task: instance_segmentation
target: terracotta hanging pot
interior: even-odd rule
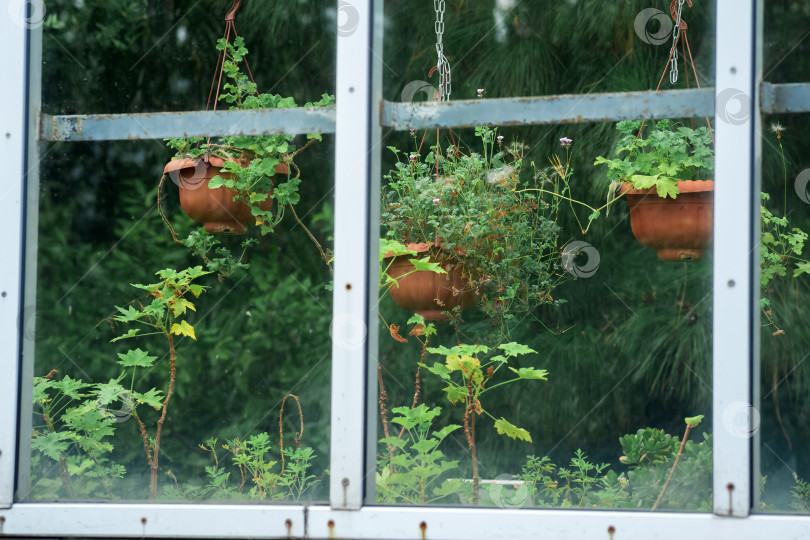
[[[443,311],[452,312],[454,308],[467,309],[475,305],[478,298],[463,275],[463,265],[452,255],[427,243],[406,245],[408,249],[416,251],[418,255],[402,255],[395,257],[388,267],[388,275],[393,278],[399,278],[397,284],[391,286],[389,292],[392,298],[400,307],[423,316],[425,320],[446,320],[450,318]],[[448,273],[443,274],[425,270],[412,272],[413,266],[408,259],[421,258],[430,253],[430,262],[438,262]]]
[[[248,226],[254,219],[248,206],[241,200],[234,201],[235,192],[229,188],[223,187],[208,189],[209,180],[220,174],[224,178],[231,178],[229,174],[220,172],[225,160],[211,155],[207,163],[201,158],[185,158],[170,161],[164,169],[164,174],[168,174],[179,187],[181,205],[185,213],[197,222],[203,223],[206,231],[212,234],[233,235],[244,234]],[[275,168],[276,175],[288,175],[289,167],[285,164],[277,164]],[[272,209],[272,199],[268,198],[260,204],[260,208],[265,211]]]
[[[713,241],[713,201],[714,181],[678,181],[677,186],[680,192],[676,199],[659,197],[655,188],[639,190],[633,189],[631,183],[624,183],[622,190],[626,197],[630,211],[631,228],[636,239],[645,246],[657,250],[659,259],[666,261],[696,261],[702,258],[705,249],[711,248]]]

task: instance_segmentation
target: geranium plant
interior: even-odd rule
[[[658,196],[676,198],[679,193],[677,181],[712,179],[714,167],[714,145],[711,130],[707,127],[691,128],[665,119],[659,121],[653,125],[646,138],[640,136],[642,121],[624,121],[617,123],[616,128],[622,135],[616,146],[616,158],[608,159],[599,155],[595,161],[596,165],[604,164],[608,166],[608,178],[614,187],[622,182],[629,183],[636,189],[644,189],[655,188]]]
[[[297,150],[293,143],[294,135],[229,136],[213,140],[200,138],[168,139],[166,144],[176,151],[174,159],[218,157],[224,160],[222,172],[227,174],[215,176],[208,184],[209,189],[225,187],[233,191],[234,196],[248,205],[262,234],[270,233],[283,217],[285,208],[295,204],[299,201],[298,188],[300,181],[300,174],[293,160],[296,155],[316,140],[321,140],[321,135],[316,133],[307,135],[308,142]],[[230,109],[248,110],[293,108],[297,107],[294,98],[267,93],[259,93],[256,84],[239,68],[248,52],[242,37],[238,37],[231,43],[222,38],[217,41],[217,48],[225,57],[222,70],[227,80],[218,99],[226,103]],[[277,167],[283,163],[293,167],[295,175],[288,173],[283,182],[274,183]],[[305,107],[333,105],[334,96],[323,94],[318,101],[306,103]],[[269,209],[261,203],[269,199],[275,200],[275,209]]]

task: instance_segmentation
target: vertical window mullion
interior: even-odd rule
[[[0,251],[6,258],[3,270],[0,274],[0,412],[0,502],[0,508],[10,507],[13,499],[18,412],[20,327],[19,320],[21,297],[23,192],[23,180],[25,172],[26,130],[27,115],[26,106],[26,31],[24,21],[5,13],[0,18],[0,48],[3,52],[4,81],[0,88],[0,102],[6,108],[0,118],[0,162],[3,166],[4,176],[0,193]]]
[[[718,0],[717,6],[715,113],[716,154],[713,337],[713,509],[716,515],[743,517],[748,516],[758,482],[754,482],[754,450],[759,417],[756,407],[754,390],[758,368],[758,331],[759,263],[758,246],[759,170],[756,166],[759,146],[758,52],[760,35],[757,31],[757,0]]]
[[[383,97],[382,86],[384,19],[383,0],[371,0],[371,39],[370,117],[370,142],[368,151],[370,162],[370,172],[367,182],[369,194],[368,219],[369,242],[368,257],[366,264],[369,274],[367,361],[366,370],[367,374],[365,432],[366,445],[365,464],[365,485],[364,504],[374,504],[376,487],[378,396],[377,371],[378,367],[378,349],[379,259],[379,243],[381,164],[381,151],[384,147],[382,137],[381,121]]]
[[[42,44],[43,33],[41,25],[37,25],[28,30],[28,45],[27,68],[28,86],[27,90],[28,104],[26,113],[29,127],[26,152],[25,195],[23,263],[23,299],[20,320],[21,351],[22,355],[20,385],[19,435],[31,433],[33,417],[33,385],[36,324],[38,249],[40,153],[41,109]],[[31,486],[31,436],[19,436],[17,443],[18,454],[15,496],[18,500],[28,496]]]
[[[371,193],[369,189],[372,123],[370,78],[372,0],[341,0],[338,4],[335,165],[335,250],[332,334],[332,378],[330,504],[333,509],[359,509],[363,504],[365,468],[367,382],[370,284],[369,257],[371,241],[377,242],[377,235],[370,236],[369,215]],[[341,19],[354,23],[342,25]]]

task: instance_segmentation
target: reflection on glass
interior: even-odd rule
[[[379,343],[379,434],[376,501],[382,504],[424,504],[529,507],[710,511],[711,507],[711,275],[714,149],[711,127],[705,118],[611,124],[423,130],[391,134],[382,155],[380,316],[384,324]],[[443,96],[466,99],[650,89],[665,75],[664,89],[669,89],[673,18],[645,3],[548,3],[540,13],[519,2],[497,2],[496,8],[484,3],[438,13],[431,10],[400,17],[395,4],[387,13],[384,95],[423,113],[424,101]],[[682,14],[689,23],[689,49],[679,40],[677,89],[712,84],[712,7],[696,3]],[[430,70],[436,64],[435,19],[443,21],[442,47],[452,73]],[[676,199],[675,218],[687,215],[689,224],[670,220],[667,203]],[[415,36],[402,48],[401,35]]]
[[[328,467],[329,323],[331,312],[329,239],[332,231],[330,142],[315,136],[242,136],[117,143],[67,143],[43,148],[40,174],[39,231],[29,233],[38,242],[36,292],[24,314],[24,336],[34,354],[33,423],[30,444],[30,483],[18,492],[22,500],[120,500],[269,502],[325,500]],[[259,77],[261,48],[247,50],[247,39],[230,35],[218,41],[214,31],[202,31],[210,40],[195,53],[223,78],[213,97],[219,108],[259,109],[295,107],[296,99],[259,91],[282,83]],[[293,77],[299,105],[324,106],[334,103],[326,88],[312,96],[305,77]],[[56,54],[49,38],[65,38],[67,47],[78,42],[55,23],[45,39],[46,57]],[[151,74],[175,81],[180,76],[164,65]],[[199,86],[184,96],[192,106]],[[112,96],[121,112],[129,109]],[[47,69],[43,86],[50,89]]]

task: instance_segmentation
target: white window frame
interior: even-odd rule
[[[668,513],[534,509],[511,510],[471,508],[373,506],[376,433],[376,301],[381,125],[394,128],[451,127],[518,121],[527,125],[555,121],[604,121],[640,117],[695,116],[715,114],[716,162],[713,342],[713,418],[720,419],[729,406],[758,405],[759,365],[758,318],[758,210],[761,112],[810,112],[808,85],[761,85],[762,0],[716,0],[716,89],[515,99],[493,99],[439,104],[415,113],[406,106],[381,100],[382,0],[339,0],[338,7],[358,23],[356,32],[338,32],[337,108],[290,113],[285,111],[184,113],[157,115],[84,115],[76,117],[51,117],[40,112],[41,28],[23,28],[0,14],[0,40],[5,78],[0,88],[0,160],[6,171],[0,203],[0,250],[7,258],[0,283],[0,536],[49,536],[183,538],[288,537],[382,539],[464,539],[607,538],[627,539],[670,538],[810,538],[810,516],[749,514],[757,505],[759,439],[737,437],[714,421],[713,513]],[[39,141],[105,140],[178,136],[191,125],[208,135],[226,134],[238,116],[240,129],[256,133],[335,132],[335,243],[334,332],[365,330],[367,339],[355,348],[335,338],[333,353],[329,505],[247,505],[60,503],[15,503],[14,488],[26,482],[29,425],[33,346],[20,338],[20,312],[35,293]],[[743,121],[728,122],[729,95],[751,111]],[[751,189],[738,189],[744,181]]]

